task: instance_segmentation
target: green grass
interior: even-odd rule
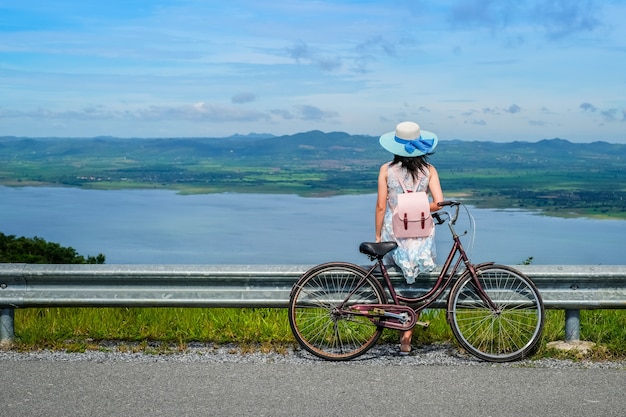
[[[65,343],[74,343],[86,340],[120,340],[133,342],[142,341],[158,341],[181,344],[196,341],[223,343],[279,342],[284,343],[293,341],[287,320],[286,309],[210,309],[180,308],[42,308],[34,309],[15,310],[15,329],[18,345],[26,348],[47,347]]]
[[[113,340],[147,346],[153,342],[183,347],[192,342],[200,342],[222,344],[233,343],[245,346],[259,345],[277,348],[296,344],[289,326],[286,309],[249,308],[237,309],[222,308],[208,309],[186,308],[41,308],[37,309],[19,309],[15,311],[16,350],[51,349],[64,349],[74,351],[99,348],[99,342]],[[598,344],[589,357],[596,360],[626,359],[626,310],[582,310],[581,315],[581,339]],[[418,346],[436,343],[454,343],[454,338],[445,318],[444,310],[434,309],[425,311],[420,319],[431,323],[427,329],[417,327],[414,333],[414,344]],[[564,311],[548,310],[542,342],[535,357],[562,357],[567,355],[545,348],[548,342],[564,339]],[[385,330],[381,343],[398,343],[398,331]]]

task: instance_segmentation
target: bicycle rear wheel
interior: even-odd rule
[[[378,280],[356,265],[338,262],[319,265],[306,272],[296,283],[291,292],[289,306],[289,321],[294,336],[303,348],[314,355],[327,360],[349,360],[363,354],[377,342],[383,330],[365,317],[345,312],[348,307],[355,304],[383,304],[387,301],[384,291]],[[336,308],[354,291],[354,293],[344,305],[344,309],[340,311]]]
[[[454,335],[462,346],[473,355],[486,361],[499,362],[513,361],[527,356],[532,353],[541,336],[544,320],[544,309],[541,297],[534,283],[520,272],[507,266],[499,265],[487,265],[477,270],[478,280],[484,292],[493,302],[497,308],[495,312],[481,296],[470,273],[466,273],[452,288],[448,302],[449,319]]]

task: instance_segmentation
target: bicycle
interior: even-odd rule
[[[447,221],[454,242],[434,285],[425,293],[413,298],[397,294],[382,258],[397,247],[396,242],[361,242],[359,250],[375,263],[368,269],[348,262],[331,262],[318,265],[306,271],[292,287],[289,304],[289,322],[295,338],[304,349],[320,358],[336,361],[353,359],[363,354],[376,344],[385,328],[402,331],[411,329],[417,325],[427,327],[428,323],[418,321],[419,313],[430,306],[451,286],[447,299],[447,320],[458,343],[468,352],[480,359],[493,362],[503,362],[517,360],[532,354],[541,336],[545,313],[542,299],[534,283],[522,273],[511,267],[490,262],[475,264],[471,262],[454,228],[462,203],[455,201],[444,201],[438,205],[456,208],[455,212],[439,211],[433,213],[435,224],[440,225]],[[388,293],[374,273],[379,270]],[[387,293],[392,298],[387,303]]]

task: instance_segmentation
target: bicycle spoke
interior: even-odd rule
[[[495,265],[486,267],[477,272],[480,286],[497,308],[493,311],[482,299],[473,279],[469,276],[456,284],[452,291],[449,306],[453,314],[453,332],[463,347],[479,358],[492,361],[504,361],[518,359],[531,351],[538,341],[543,325],[543,306],[537,291],[531,281],[509,267]]]
[[[380,304],[385,303],[385,296],[379,283],[373,278],[365,279],[365,273],[359,268],[350,264],[330,264],[304,275],[297,284],[290,300],[289,319],[295,337],[306,350],[325,359],[338,360],[350,359],[363,353],[377,341],[382,331],[367,318],[346,312],[350,305],[367,303]],[[338,308],[343,304],[345,308]]]

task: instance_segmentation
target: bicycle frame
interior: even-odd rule
[[[364,277],[355,288],[338,307],[336,311],[346,314],[355,314],[367,317],[383,327],[399,330],[410,329],[415,325],[418,313],[430,306],[451,284],[459,271],[462,263],[467,269],[460,277],[470,274],[481,298],[488,304],[493,311],[497,313],[498,309],[483,289],[478,279],[477,271],[480,267],[493,264],[493,262],[482,263],[477,265],[472,264],[450,220],[447,224],[452,234],[453,244],[440,273],[433,287],[423,295],[413,298],[399,295],[395,289],[388,272],[383,262],[383,258],[378,258]],[[376,305],[368,304],[360,304],[350,305],[348,309],[344,311],[344,307],[352,296],[363,284],[368,276],[373,276],[376,268],[380,270],[385,284],[391,296],[392,303]],[[385,320],[381,321],[380,317],[398,319],[401,323]],[[401,304],[415,305],[410,307]]]

